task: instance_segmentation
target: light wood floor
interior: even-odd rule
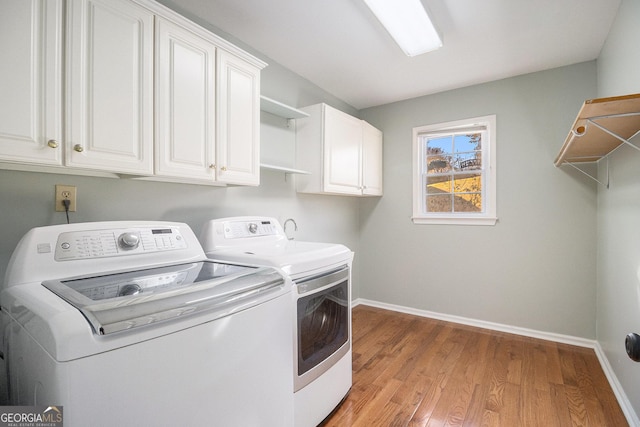
[[[360,305],[353,309],[353,386],[346,400],[324,423],[324,427],[341,426],[466,426],[537,427],[570,426],[618,427],[628,425],[593,350],[409,315]]]

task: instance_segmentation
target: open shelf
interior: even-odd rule
[[[261,168],[269,170],[284,172],[287,174],[303,174],[307,175],[311,173],[303,170],[296,169],[280,166],[268,164],[261,163]]]
[[[626,144],[639,150],[639,148],[628,141],[640,131],[640,94],[587,100],[583,104],[573,125],[555,161],[555,166],[560,166],[564,164],[595,162],[607,156],[622,144]]]
[[[265,96],[261,95],[261,110],[275,115],[281,117],[288,119],[293,119],[305,117],[309,116],[308,114],[294,107],[289,106],[278,101],[272,99]]]
[[[270,147],[275,149],[276,153],[280,152],[283,157],[287,153],[292,153],[295,148],[295,119],[307,117],[310,115],[305,112],[265,96],[261,95],[261,110],[278,117],[286,119],[285,127],[280,123],[273,122],[269,117],[262,116],[263,127],[261,131],[268,132],[269,140],[271,143]],[[309,174],[309,172],[284,166],[265,163],[261,163],[260,168],[267,170],[285,172],[285,181],[288,175],[293,174]],[[283,150],[282,146],[285,142],[291,144],[289,147]],[[280,157],[272,155],[273,159],[278,159]],[[295,160],[292,158],[291,164]],[[284,134],[281,129],[285,130]]]

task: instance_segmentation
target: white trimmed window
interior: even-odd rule
[[[496,169],[495,165],[496,149],[496,115],[492,115],[413,128],[413,222],[417,224],[453,224],[476,225],[494,225],[496,221]]]

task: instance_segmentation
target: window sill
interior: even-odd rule
[[[430,225],[428,224],[437,225],[486,225],[491,226],[495,225],[497,221],[497,217],[452,217],[431,217],[427,218],[423,217],[412,217],[413,223],[417,225]]]

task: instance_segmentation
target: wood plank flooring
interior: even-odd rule
[[[528,427],[576,426],[619,427],[628,425],[593,350],[585,348],[487,330],[360,305],[353,309],[353,387],[342,405],[323,423],[323,427],[370,426],[475,426]]]

